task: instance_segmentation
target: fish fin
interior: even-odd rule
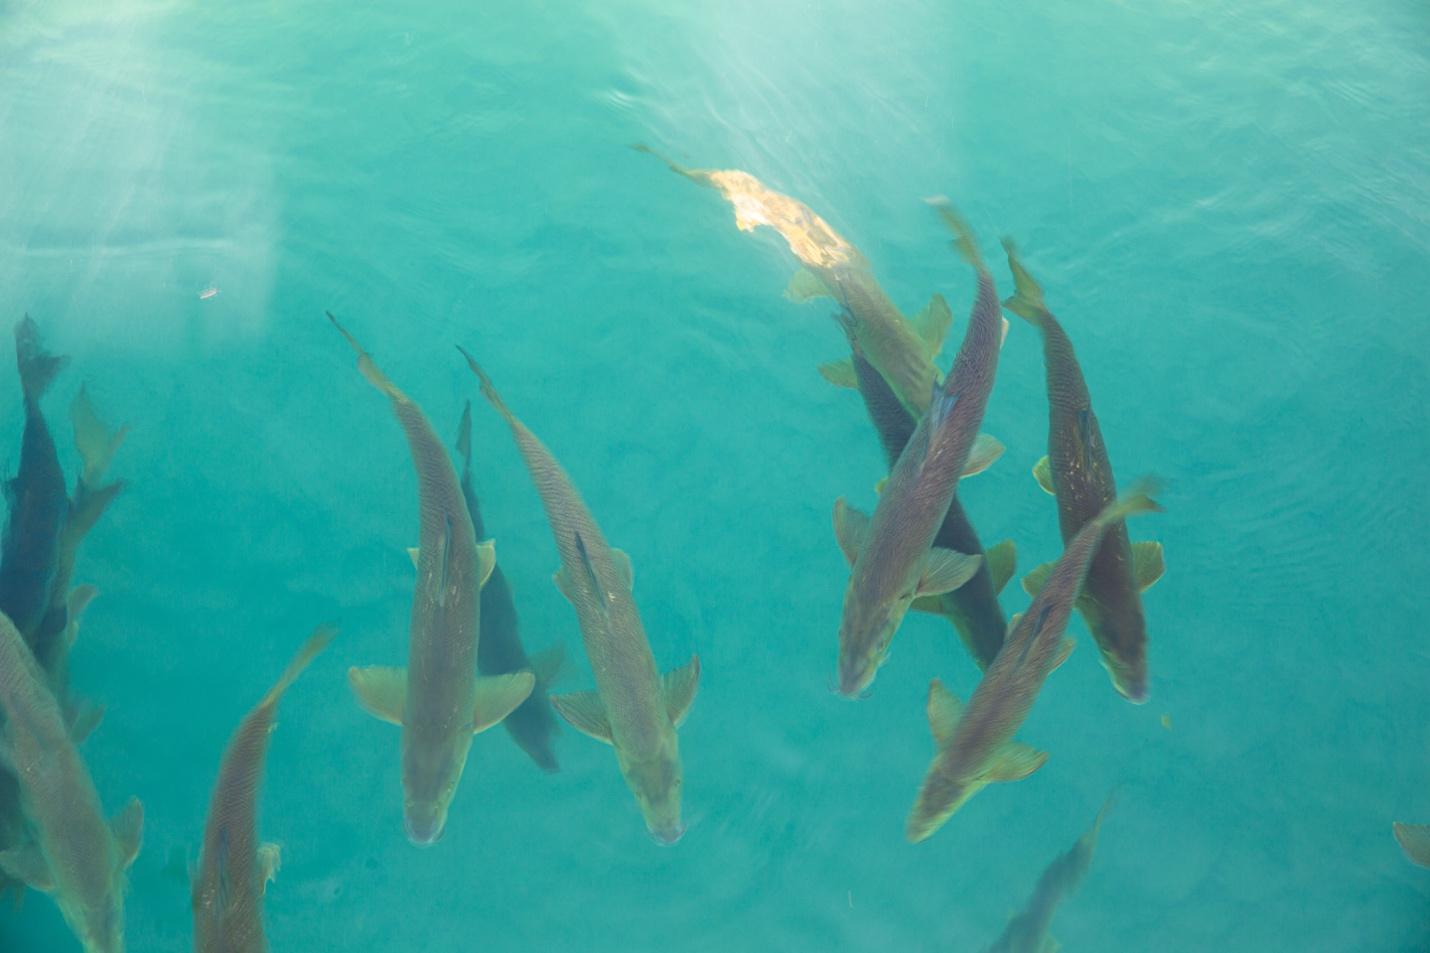
[[[700,672],[699,656],[695,655],[683,666],[665,673],[662,677],[662,688],[668,714],[673,725],[677,728],[681,726],[688,715],[697,691]]]
[[[474,707],[472,729],[475,735],[500,722],[528,698],[535,684],[535,675],[529,671],[519,671],[514,673],[488,676],[478,676],[476,680],[476,702]]]
[[[1094,519],[1099,522],[1105,524],[1115,523],[1136,514],[1161,511],[1163,507],[1150,495],[1158,491],[1159,483],[1153,478],[1145,478],[1136,483],[1127,491],[1105,507]]]
[[[104,476],[114,455],[128,433],[128,426],[122,426],[114,431],[108,430],[98,416],[88,396],[86,387],[82,385],[71,405],[71,418],[74,435],[74,441],[83,465],[81,480],[84,485],[93,486]]]
[[[1003,443],[991,435],[979,433],[975,439],[961,474],[961,478],[965,478],[981,473],[986,470],[1002,456],[1006,448]]]
[[[407,691],[407,669],[400,667],[369,666],[349,668],[347,675],[349,683],[361,707],[376,718],[399,726],[403,724]]]
[[[799,268],[791,278],[784,292],[785,296],[792,301],[804,302],[823,297],[835,297],[827,285],[817,276],[807,268]]]
[[[936,745],[939,749],[946,747],[952,740],[964,709],[962,702],[945,687],[941,680],[934,678],[931,683],[926,705],[927,715]]]
[[[604,704],[596,692],[575,692],[548,696],[552,705],[572,727],[584,734],[608,744],[613,744],[612,731]]]
[[[1050,935],[1045,935],[1039,947],[1038,953],[1057,953],[1061,948],[1060,943]]]
[[[984,558],[989,570],[995,594],[1000,593],[1016,570],[1016,547],[1012,540],[1008,538],[985,551]]]
[[[338,631],[334,626],[322,625],[316,628],[295,654],[278,679],[263,698],[261,705],[275,705],[282,695],[331,641]]]
[[[612,562],[617,574],[618,581],[622,584],[627,591],[633,591],[633,567],[629,557],[624,551],[614,547],[611,551]]]
[[[476,543],[476,582],[478,590],[486,584],[496,566],[496,557],[494,540],[489,539]]]
[[[142,841],[143,819],[143,807],[137,797],[131,797],[124,806],[109,822],[111,833],[115,841],[118,854],[118,870],[126,870],[132,865],[140,850]]]
[[[937,595],[959,588],[977,573],[983,559],[982,555],[970,555],[939,547],[933,547],[926,559],[923,577],[918,586],[917,595]]]
[[[1049,495],[1057,495],[1052,478],[1049,456],[1045,455],[1037,461],[1032,470],[1032,474],[1040,487]]]
[[[1076,642],[1073,638],[1064,638],[1060,641],[1057,653],[1052,660],[1048,671],[1051,672],[1062,666],[1067,660],[1075,648]]]
[[[89,737],[101,722],[105,713],[105,706],[87,701],[77,703],[70,707],[68,714],[68,725],[70,737],[75,745],[80,745]]]
[[[280,844],[268,842],[260,845],[257,850],[257,859],[259,875],[259,885],[260,893],[265,896],[268,884],[274,882],[281,867],[282,858]]]
[[[1423,867],[1430,867],[1430,825],[1408,824],[1394,821],[1393,832],[1405,855],[1411,862]]]
[[[556,679],[564,665],[565,649],[562,644],[556,643],[541,651],[530,658],[530,667],[538,683],[542,685],[548,685]]]
[[[917,596],[910,605],[911,610],[937,615],[945,615],[945,608],[941,595]]]
[[[837,541],[849,564],[853,565],[866,540],[870,519],[867,514],[849,505],[845,499],[841,497],[836,501],[834,509],[834,525]]]
[[[0,872],[40,892],[48,893],[54,890],[53,874],[41,849],[32,843],[0,851]]]
[[[928,204],[934,207],[946,225],[955,235],[953,244],[958,253],[970,264],[980,269],[984,267],[974,234],[970,225],[944,196],[927,199]]]
[[[887,485],[888,479],[887,476],[879,479],[874,486],[875,495],[881,495]]]
[[[913,327],[926,346],[931,357],[938,355],[953,321],[953,314],[945,298],[940,294],[934,293],[927,304],[912,320]]]
[[[420,556],[420,547],[407,547],[405,551],[409,558],[414,570],[418,569]]]
[[[1001,323],[1000,330],[1000,340],[999,345],[1000,351],[1004,345],[1005,345],[1011,323],[1004,317],[1000,319]]]
[[[88,606],[99,593],[98,587],[88,584],[83,584],[72,589],[66,601],[66,627],[65,634],[67,647],[72,648],[78,637],[81,619]]]
[[[1005,637],[1010,636],[1021,620],[1024,613],[1019,612],[1012,615],[1009,620],[1007,632],[1005,633]]]
[[[57,375],[68,363],[68,357],[51,355],[40,343],[38,325],[26,314],[15,328],[18,368],[24,397],[30,401],[37,401],[44,395]]]
[[[987,773],[988,780],[995,782],[1010,782],[1020,780],[1027,777],[1039,769],[1046,761],[1048,757],[1047,752],[1039,751],[1028,745],[1015,741],[1007,741],[991,760]]]
[[[1023,577],[1022,582],[1023,589],[1029,596],[1036,597],[1047,582],[1052,573],[1055,566],[1054,562],[1046,562],[1036,567]]]
[[[830,383],[840,388],[856,389],[858,385],[856,373],[851,359],[844,359],[827,362],[819,365],[818,369],[821,376]]]
[[[565,567],[561,565],[552,577],[553,583],[566,599],[574,605],[577,599],[570,586],[570,576]]]
[[[1015,283],[1015,293],[1003,302],[1005,308],[1015,314],[1035,324],[1049,315],[1044,300],[1043,292],[1040,286],[1024,266],[1013,240],[1005,237],[1002,242]]]
[[[1165,571],[1163,548],[1161,542],[1151,541],[1132,542],[1133,570],[1135,583],[1139,591],[1145,591],[1161,579]]]
[[[73,539],[82,539],[86,536],[113,501],[126,486],[125,481],[119,480],[96,488],[89,483],[81,482],[77,489],[73,498],[65,532]]]

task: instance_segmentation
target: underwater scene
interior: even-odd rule
[[[1430,643],[1423,622],[1430,555],[1430,8],[1409,0],[1024,3],[770,0],[368,4],[0,0],[0,749],[0,953],[236,951],[965,951],[969,952],[1430,951]]]

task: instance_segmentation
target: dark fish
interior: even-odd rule
[[[550,682],[560,668],[563,652],[558,644],[540,653],[533,659],[527,656],[520,637],[517,615],[510,588],[498,562],[480,593],[480,639],[478,645],[478,671],[485,675],[498,675],[530,670],[536,675],[536,685],[530,695],[502,722],[511,738],[539,767],[548,772],[560,770],[553,747],[558,725],[547,697]],[[470,402],[464,408],[457,441],[458,452],[462,459],[461,486],[477,539],[485,537],[484,525],[471,474],[470,407]]]
[[[1004,242],[1015,283],[1015,293],[1004,306],[1038,328],[1043,339],[1049,406],[1049,455],[1038,462],[1033,473],[1044,490],[1056,497],[1062,536],[1066,543],[1117,495],[1110,460],[1071,341],[1045,305],[1042,290],[1021,263],[1013,243]],[[1144,704],[1149,693],[1146,653],[1147,634],[1140,593],[1161,578],[1164,569],[1161,543],[1151,542],[1130,544],[1125,525],[1112,526],[1094,558],[1077,606],[1094,638],[1116,690],[1130,701]],[[1024,580],[1024,588],[1034,596],[1052,568],[1046,563],[1030,572]]]
[[[1074,642],[1062,636],[1095,550],[1107,530],[1131,515],[1160,509],[1143,488],[1137,489],[1105,508],[1069,542],[1049,579],[1023,615],[1015,616],[1002,649],[986,672],[965,709],[937,678],[931,683],[927,710],[937,749],[908,820],[907,837],[915,843],[930,837],[974,794],[989,783],[1021,780],[1039,769],[1048,755],[1014,739],[1050,673],[1066,661]]]
[[[625,781],[640,807],[650,834],[663,844],[674,844],[684,834],[681,811],[683,781],[677,730],[688,714],[698,686],[699,657],[663,676],[659,673],[633,597],[633,571],[627,554],[610,546],[573,483],[547,447],[512,413],[476,361],[465,350],[461,351],[480,381],[482,394],[508,423],[544,506],[556,543],[561,565],[553,581],[574,607],[596,683],[596,691],[551,696],[552,705],[577,730],[612,746]]]
[[[280,853],[277,844],[259,844],[257,828],[258,796],[278,703],[287,689],[336,634],[334,629],[321,627],[313,633],[273,687],[243,719],[228,742],[211,799],[200,859],[192,885],[196,953],[264,953],[268,948],[262,925],[262,899],[280,864]]]

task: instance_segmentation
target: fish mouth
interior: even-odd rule
[[[433,846],[441,840],[445,833],[445,824],[439,819],[414,818],[409,816],[405,820],[406,832],[409,840],[413,845],[424,848]]]
[[[687,829],[685,825],[679,823],[665,827],[649,829],[649,834],[654,841],[662,846],[673,846],[682,839]]]

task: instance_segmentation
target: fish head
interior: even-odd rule
[[[638,760],[621,758],[621,767],[628,786],[635,798],[644,818],[648,831],[655,840],[664,845],[673,845],[681,839],[686,829],[681,818],[682,768],[673,735],[653,757]]]
[[[878,670],[887,658],[890,644],[905,614],[912,599],[873,600],[863,599],[852,585],[846,597],[839,635],[838,690],[846,698],[859,698],[873,681]]]
[[[1149,698],[1149,683],[1145,658],[1141,655],[1125,658],[1108,652],[1103,658],[1103,664],[1107,670],[1117,692],[1133,704],[1144,704]]]
[[[446,739],[433,743],[407,745],[404,751],[403,779],[404,787],[404,820],[409,839],[418,846],[434,845],[443,835],[449,808],[462,774],[470,744],[470,734],[462,732],[463,737]]]

